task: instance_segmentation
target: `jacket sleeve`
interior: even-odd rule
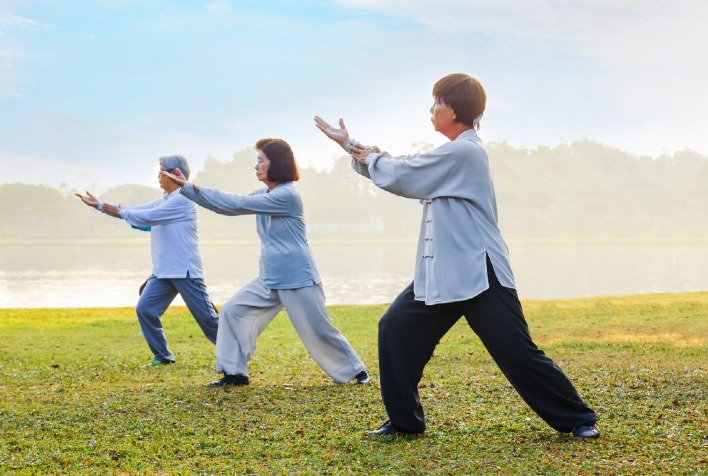
[[[150,207],[144,206],[125,208],[120,208],[120,216],[132,226],[138,228],[169,224],[193,219],[193,205],[183,198],[179,196],[175,196],[166,200],[162,199],[150,203],[154,205]]]
[[[368,169],[368,166],[361,164],[357,161],[357,160],[353,159],[351,161],[351,165],[354,170],[359,174],[366,178],[371,179]]]
[[[431,152],[395,157],[391,157],[387,152],[371,154],[367,157],[368,174],[376,186],[399,196],[423,200],[444,197],[452,197],[472,200],[479,196],[479,188],[489,188],[490,178],[486,153],[480,148],[468,142],[453,141],[442,145]]]
[[[229,216],[234,216],[252,214],[279,215],[286,215],[290,213],[292,201],[290,191],[283,189],[277,188],[266,194],[264,189],[255,191],[248,195],[242,195],[227,193],[214,188],[199,187],[199,191],[195,190],[192,184],[186,184],[181,189],[180,193],[197,204],[216,213]]]

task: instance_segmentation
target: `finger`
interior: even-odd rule
[[[317,117],[316,115],[315,120],[317,127],[321,129],[321,130],[332,127],[327,123],[327,122],[318,116]]]
[[[346,127],[344,123],[343,118],[340,118],[339,121],[339,125],[341,129],[346,129]]]

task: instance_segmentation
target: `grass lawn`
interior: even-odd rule
[[[0,310],[0,474],[130,474],[153,475],[194,474],[402,474],[518,474],[522,475],[707,474],[708,467],[708,293],[695,293],[523,302],[531,331],[538,345],[562,367],[600,417],[602,437],[594,441],[577,441],[546,426],[517,396],[463,320],[445,337],[426,369],[420,391],[429,425],[423,438],[377,441],[363,435],[385,420],[377,378],[376,326],[385,306],[331,306],[332,317],[370,369],[375,381],[367,386],[333,385],[310,358],[282,313],[261,336],[251,367],[251,386],[212,389],[205,385],[214,378],[214,351],[184,307],[169,310],[163,320],[177,364],[149,369],[140,367],[151,359],[131,308]]]

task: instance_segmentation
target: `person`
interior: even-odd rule
[[[379,428],[368,433],[376,436],[395,435],[411,436],[423,433],[426,425],[418,390],[423,371],[439,341],[463,315],[505,376],[530,407],[549,425],[560,432],[571,432],[577,438],[595,438],[599,436],[596,413],[585,404],[568,378],[532,341],[517,294],[506,245],[498,228],[496,200],[486,152],[477,132],[486,102],[486,94],[480,83],[469,75],[458,73],[442,77],[433,87],[433,104],[430,109],[432,125],[450,141],[430,152],[394,157],[376,147],[366,146],[351,138],[343,120],[339,119],[339,129],[315,116],[316,127],[350,153],[354,170],[391,194],[422,201],[422,217],[413,282],[400,293],[379,320],[378,337],[381,395],[389,419]]]
[[[319,274],[306,238],[303,203],[293,183],[299,179],[299,172],[293,152],[289,144],[282,139],[266,138],[257,142],[256,176],[265,186],[246,195],[231,194],[214,189],[193,185],[178,171],[161,173],[181,187],[181,194],[196,203],[219,214],[232,216],[253,214],[257,216],[257,232],[261,241],[260,274],[237,292],[222,306],[216,345],[216,370],[224,375],[209,385],[216,386],[249,384],[248,365],[256,349],[257,338],[284,307],[301,340],[314,360],[334,382],[343,383],[354,380],[358,384],[369,383],[369,377],[364,365],[353,348],[332,322],[325,305],[325,299]]]
[[[149,230],[151,234],[152,271],[148,279],[141,288],[136,312],[142,332],[153,355],[153,359],[145,367],[154,367],[174,363],[175,357],[168,345],[161,319],[164,313],[176,296],[180,295],[207,339],[215,345],[218,327],[218,313],[207,292],[204,280],[204,268],[198,244],[198,234],[196,206],[177,192],[179,187],[159,172],[159,184],[164,193],[161,198],[145,204],[131,207],[102,203],[88,191],[84,195],[76,194],[85,204],[113,217],[123,219],[134,228]],[[180,170],[185,177],[189,176],[190,170],[187,160],[179,155],[159,157],[160,172]]]

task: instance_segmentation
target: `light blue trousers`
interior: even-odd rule
[[[199,278],[161,278],[151,275],[144,288],[136,307],[136,311],[141,329],[154,358],[165,362],[176,360],[168,346],[161,320],[162,315],[179,293],[204,334],[210,342],[216,343],[218,327],[218,315],[208,295],[203,279]]]
[[[301,340],[314,360],[335,383],[345,383],[351,380],[360,372],[365,370],[365,366],[347,340],[334,325],[325,307],[324,295],[321,285],[314,285],[296,289],[268,289],[259,277],[244,286],[222,306],[216,346],[216,371],[231,375],[239,374],[248,376],[248,364],[256,349],[256,339],[284,306],[288,316]],[[297,368],[297,363],[293,362],[293,366]]]

